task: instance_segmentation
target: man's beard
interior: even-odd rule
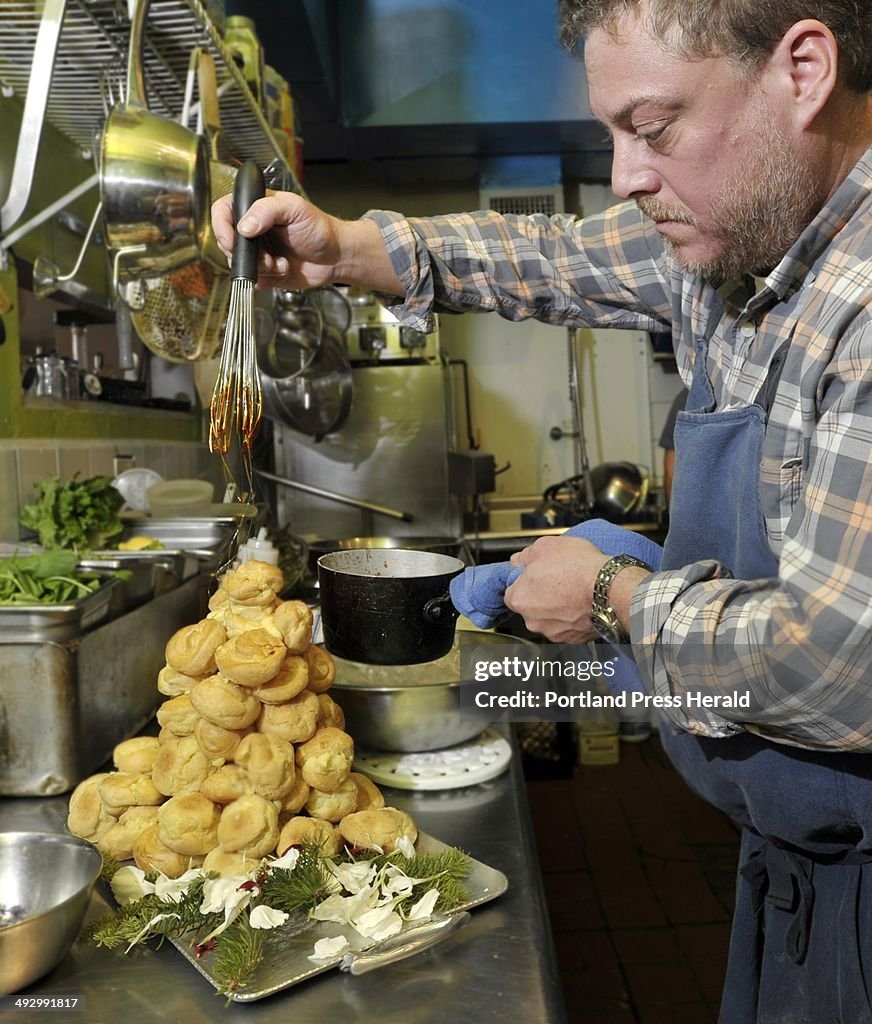
[[[721,251],[711,259],[698,261],[683,256],[680,245],[667,237],[666,241],[680,266],[688,272],[718,282],[746,274],[765,275],[777,265],[822,205],[824,196],[811,166],[792,150],[787,140],[770,122],[739,175],[728,181],[712,200],[709,215],[710,226],[705,230],[708,237],[721,243]],[[655,220],[668,220],[696,226],[698,220],[684,210],[674,209],[652,196],[637,200],[640,211]]]

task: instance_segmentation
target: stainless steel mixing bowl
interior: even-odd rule
[[[0,995],[16,992],[46,974],[64,958],[79,932],[94,885],[100,874],[102,859],[98,850],[87,842],[67,835],[41,832],[0,832]]]
[[[373,751],[418,752],[443,749],[473,738],[498,716],[483,712],[481,717],[460,705],[461,666],[469,662],[461,658],[460,643],[470,644],[478,657],[495,661],[521,652],[526,659],[535,659],[539,649],[532,642],[501,634],[458,630],[449,654],[431,662],[408,665],[377,665],[348,661],[335,656],[336,676],[330,694],[344,711],[347,729],[358,747]]]

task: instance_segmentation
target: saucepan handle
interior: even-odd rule
[[[414,955],[442,941],[466,925],[472,919],[468,911],[451,916],[432,919],[420,927],[400,934],[384,941],[369,950],[356,954],[347,954],[340,964],[340,969],[355,975],[360,975],[389,964],[394,963]]]
[[[428,600],[423,608],[423,618],[429,625],[446,625],[457,618],[459,614],[453,603],[449,594],[445,594]]]

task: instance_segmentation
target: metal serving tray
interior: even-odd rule
[[[61,642],[72,640],[105,620],[108,616],[112,599],[120,583],[119,579],[107,576],[95,591],[82,598],[63,604],[0,605],[0,644],[29,643],[48,641]]]
[[[356,970],[353,960],[367,954],[378,954],[380,944],[354,937],[352,931],[341,924],[310,920],[304,913],[295,914],[285,925],[266,932],[264,957],[247,986],[230,994],[228,998],[237,1002],[252,1002],[274,994],[336,967],[349,970],[352,974],[364,972],[363,964]],[[469,898],[450,912],[452,918],[501,896],[508,889],[508,880],[502,872],[472,858],[470,872],[464,883]],[[213,972],[214,951],[197,957],[191,943],[193,937],[186,939],[170,938],[171,942],[198,972],[220,991],[222,985]],[[343,953],[331,958],[314,962],[308,958],[317,939],[346,935],[351,947],[351,956]],[[450,848],[436,838],[420,832],[415,845],[419,853],[441,852]],[[410,938],[408,949],[403,955],[412,955],[416,948],[428,948],[429,942],[418,943]],[[343,962],[347,959],[351,961],[347,968]]]

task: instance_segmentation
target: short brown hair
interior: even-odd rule
[[[872,92],[872,0],[559,0],[561,41],[573,52],[580,40],[594,29],[613,30],[621,16],[638,12],[645,18],[653,36],[664,44],[665,48],[678,56],[693,59],[722,56],[754,70],[761,64],[792,25],[803,19],[815,19],[826,25],[837,39],[841,79],[848,88],[858,93]]]

